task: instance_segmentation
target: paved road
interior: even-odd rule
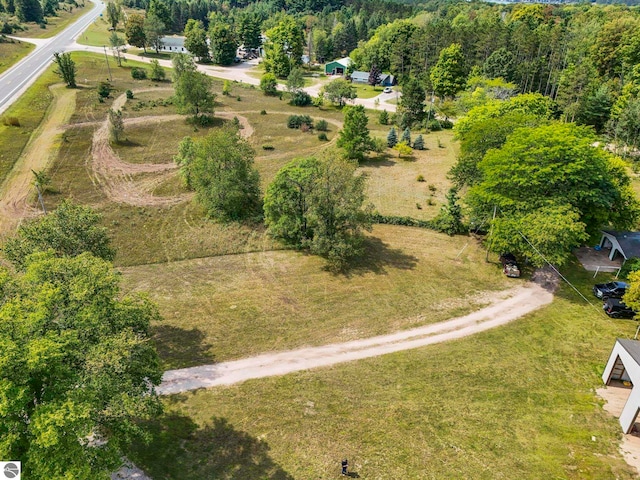
[[[0,76],[0,113],[7,109],[35,80],[50,63],[54,52],[60,52],[65,50],[74,43],[75,38],[91,24],[95,19],[99,17],[105,6],[102,2],[90,0],[94,3],[94,8],[61,33],[49,39],[23,39],[36,44],[36,50]]]

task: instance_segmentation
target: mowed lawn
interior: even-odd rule
[[[638,477],[618,454],[619,422],[605,413],[593,389],[601,385],[600,375],[616,336],[632,337],[636,322],[610,320],[579,298],[563,285],[553,304],[508,325],[456,341],[320,369],[173,396],[165,399],[165,417],[146,426],[153,439],[150,445],[133,448],[127,455],[155,479],[313,479],[339,478],[339,460],[349,458],[350,470],[367,479],[532,479],[630,479]],[[578,280],[586,294],[591,283],[590,276],[582,274]]]
[[[264,352],[346,341],[418,326],[446,319],[478,308],[492,300],[489,291],[518,285],[506,280],[495,265],[484,263],[484,253],[474,241],[464,237],[450,237],[427,230],[404,227],[376,226],[369,238],[365,258],[345,275],[326,272],[323,259],[294,251],[260,252],[161,264],[122,268],[125,291],[146,291],[159,306],[164,320],[154,326],[158,348],[167,368],[176,368],[244,357]],[[455,257],[466,246],[460,257]]]

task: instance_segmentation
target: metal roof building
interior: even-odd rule
[[[640,341],[617,338],[602,376],[603,382],[608,386],[613,380],[626,381],[632,383],[633,387],[619,418],[624,433],[630,433],[634,425],[640,409]]]

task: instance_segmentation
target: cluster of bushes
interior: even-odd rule
[[[288,117],[287,124],[288,128],[294,129],[313,129],[314,127],[313,119],[307,115],[292,115]]]
[[[310,105],[312,102],[312,97],[306,92],[302,90],[293,93],[292,98],[289,103],[294,106],[299,106],[301,107]]]
[[[447,119],[442,120],[435,118],[435,111],[428,112],[427,119],[421,122],[409,122],[408,118],[404,114],[395,113],[391,115],[385,110],[384,110],[379,113],[378,122],[382,125],[387,125],[391,124],[403,129],[422,128],[428,131],[439,131],[453,128],[453,123]]]
[[[170,97],[166,99],[151,100],[147,101],[139,101],[131,106],[131,110],[138,111],[147,108],[154,108],[160,106],[164,107],[168,106],[173,105],[173,97]]]
[[[143,80],[147,78],[147,73],[146,69],[138,67],[133,67],[131,70],[131,75],[133,79],[139,80]]]
[[[468,228],[461,224],[456,224],[449,219],[447,215],[440,214],[432,220],[421,220],[406,216],[395,216],[383,215],[378,212],[374,212],[370,218],[372,223],[415,227],[424,228],[451,235],[463,233]]]

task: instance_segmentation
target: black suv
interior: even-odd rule
[[[621,298],[626,292],[629,286],[628,284],[624,282],[615,281],[604,284],[596,284],[593,288],[593,292],[596,297],[604,299],[609,298]]]
[[[609,316],[613,318],[634,318],[636,313],[621,300],[614,298],[608,298],[603,305],[604,312]]]

